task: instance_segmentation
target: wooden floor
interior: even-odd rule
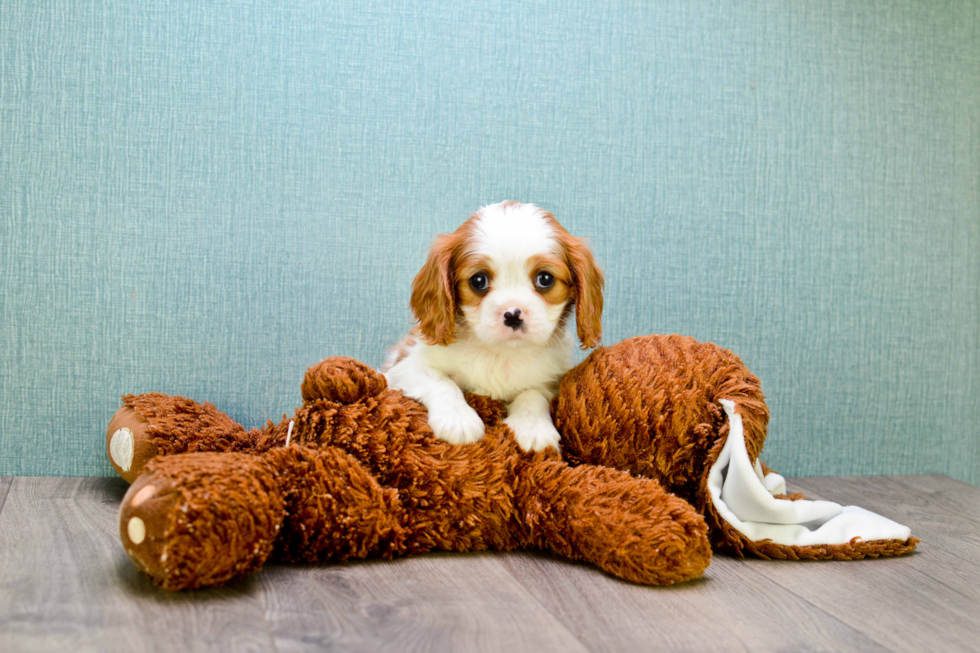
[[[296,650],[487,651],[843,651],[980,651],[980,489],[943,476],[794,479],[789,490],[871,509],[910,526],[922,541],[917,553],[903,558],[849,562],[782,562],[715,557],[704,579],[671,588],[643,587],[620,581],[590,567],[535,553],[434,554],[411,559],[313,567],[272,566],[257,575],[221,589],[174,594],[160,591],[127,560],[117,537],[116,510],[126,486],[117,479],[0,477],[0,651],[292,651]]]

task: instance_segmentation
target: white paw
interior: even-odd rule
[[[539,451],[548,447],[559,447],[560,436],[551,420],[519,415],[513,415],[503,420],[513,432],[516,440],[521,448],[525,451]]]
[[[429,410],[428,421],[433,433],[440,439],[452,444],[466,444],[476,442],[483,437],[485,430],[484,423],[477,413],[468,405],[464,402],[453,402]]]

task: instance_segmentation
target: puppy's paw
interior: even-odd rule
[[[452,444],[466,444],[476,442],[483,437],[485,430],[484,423],[477,413],[466,402],[455,402],[445,405],[439,406],[429,410],[428,421],[433,433],[440,439]]]
[[[559,447],[560,436],[551,420],[521,415],[513,415],[503,420],[513,432],[516,440],[521,448],[525,451],[539,451],[548,447]]]

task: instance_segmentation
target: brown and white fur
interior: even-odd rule
[[[530,451],[558,445],[559,435],[551,419],[550,404],[562,375],[570,368],[574,336],[565,329],[574,306],[577,334],[583,349],[597,346],[601,333],[603,275],[582,239],[571,236],[549,213],[531,204],[505,202],[483,207],[453,233],[439,236],[412,286],[411,307],[418,323],[415,329],[388,354],[383,370],[390,386],[421,402],[428,410],[428,422],[437,438],[456,444],[475,442],[484,435],[484,423],[464,399],[464,391],[486,395],[508,404],[507,423],[522,448]]]

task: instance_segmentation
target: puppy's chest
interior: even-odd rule
[[[563,371],[560,356],[556,356],[549,352],[541,352],[545,355],[534,355],[521,351],[503,353],[472,351],[463,351],[458,357],[456,363],[448,373],[450,377],[463,391],[487,395],[501,401],[511,401],[522,391],[533,388],[554,390]]]

